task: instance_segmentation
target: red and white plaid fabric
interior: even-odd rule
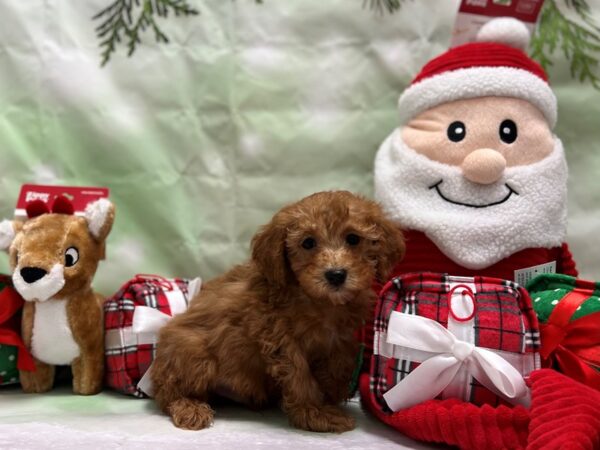
[[[186,308],[188,303],[188,286],[192,280],[180,279],[167,279],[156,276],[139,275],[124,284],[118,292],[104,304],[105,320],[105,383],[112,388],[124,393],[140,397],[147,396],[136,386],[153,361],[156,348],[156,342],[147,343],[148,339],[143,339],[133,331],[132,326],[135,309],[141,306],[153,308],[167,315],[172,315],[172,306],[174,301]]]
[[[539,353],[540,343],[538,324],[528,293],[516,283],[488,277],[454,277],[442,274],[428,273],[412,273],[393,278],[381,291],[375,312],[374,331],[374,352],[371,360],[370,377],[370,392],[372,403],[385,413],[391,413],[383,395],[420,365],[409,359],[398,359],[390,355],[389,344],[385,342],[390,318],[393,311],[421,316],[435,321],[449,329],[449,300],[453,294],[453,287],[468,285],[472,291],[475,308],[474,315],[466,325],[473,345],[492,350],[505,357],[527,378],[530,372],[540,367]],[[464,392],[467,398],[462,399],[480,405],[485,403],[495,405],[505,403],[502,399],[467,374]],[[447,392],[443,391],[439,398],[448,398]]]

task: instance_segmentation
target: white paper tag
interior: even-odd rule
[[[548,263],[517,270],[514,271],[514,279],[519,285],[524,286],[533,278],[538,275],[545,274],[551,274],[556,273],[556,263],[557,262],[553,261]]]

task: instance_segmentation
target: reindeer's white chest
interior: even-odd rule
[[[44,302],[36,302],[35,307],[32,340],[31,345],[32,354],[39,360],[48,364],[57,365],[69,365],[80,353],[80,349],[74,339],[68,322],[66,306],[68,301],[64,300],[51,299]]]

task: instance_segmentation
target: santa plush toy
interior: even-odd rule
[[[427,63],[399,99],[400,125],[381,145],[375,160],[375,196],[388,213],[406,232],[406,256],[394,269],[392,277],[410,272],[436,272],[459,276],[486,276],[516,281],[522,273],[532,277],[537,272],[556,272],[577,276],[575,264],[566,244],[566,197],[568,173],[562,143],[552,132],[557,120],[557,103],[544,70],[523,51],[529,40],[528,29],[516,19],[503,18],[492,20],[482,27],[475,42],[453,48]],[[361,396],[366,407],[382,420],[413,439],[449,444],[463,449],[548,448],[600,448],[600,393],[552,370],[533,371],[529,379],[532,397],[531,408],[487,405],[479,406],[457,399],[433,400],[386,415],[371,400],[372,382],[366,372],[360,376]],[[368,326],[365,338],[367,361],[374,341]]]
[[[556,272],[577,276],[575,264],[565,242],[567,213],[566,202],[568,172],[561,140],[552,133],[557,119],[557,102],[543,69],[523,52],[530,38],[527,28],[515,19],[501,18],[487,23],[480,31],[477,42],[454,48],[427,63],[399,99],[400,125],[382,144],[375,159],[375,196],[387,212],[406,232],[406,258],[394,269],[394,274],[419,271],[447,272],[453,275],[484,275],[515,281],[515,271],[540,266],[543,272],[554,262]]]

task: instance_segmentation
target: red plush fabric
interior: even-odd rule
[[[52,208],[52,212],[57,214],[74,215],[74,207],[72,202],[65,196],[62,195],[57,197],[54,201]]]
[[[406,256],[393,270],[389,278],[411,272],[428,272],[447,273],[454,276],[486,276],[514,281],[514,270],[526,268],[554,261],[557,263],[557,272],[575,276],[577,274],[572,256],[566,244],[561,247],[549,248],[534,248],[522,250],[484,269],[476,270],[465,268],[456,263],[449,258],[422,232],[413,230],[404,231],[406,242]]]
[[[574,449],[589,450],[600,449],[600,393],[550,369],[542,369],[532,373],[531,378],[532,405],[530,411],[520,406],[512,408],[504,406],[494,407],[486,405],[481,407],[455,400],[432,400],[390,415],[383,414],[374,406],[369,387],[369,375],[363,374],[360,381],[361,396],[364,406],[381,420],[412,439],[456,446],[464,450],[493,449],[524,449],[531,450]]]
[[[416,83],[424,79],[449,71],[473,67],[510,67],[525,70],[532,73],[547,82],[547,76],[543,69],[539,64],[528,57],[522,50],[510,47],[506,45],[492,42],[473,42],[456,47],[433,59],[423,67],[421,71],[415,78],[412,83]]]
[[[38,199],[27,203],[26,208],[27,217],[30,219],[48,213],[49,211],[47,204],[43,201]]]

